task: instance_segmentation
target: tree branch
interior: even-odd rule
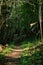
[[[26,0],[24,2],[34,6],[36,5],[30,2],[29,1],[29,0],[28,1]]]

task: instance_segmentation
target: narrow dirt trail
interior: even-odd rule
[[[12,48],[12,52],[8,54],[7,54],[4,56],[15,58],[20,58],[21,55],[23,51],[24,50],[19,47],[21,46],[15,46],[13,50]]]
[[[11,53],[5,55],[5,58],[1,60],[0,58],[0,65],[20,65],[20,57],[23,51],[24,50],[19,47],[21,46],[15,46]]]

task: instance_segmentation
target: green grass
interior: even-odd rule
[[[14,48],[15,45],[14,44],[16,43],[12,42],[10,43],[9,43],[8,47],[7,47],[4,49],[3,50],[0,54],[0,58],[6,55],[7,54],[11,53],[13,48]]]
[[[12,51],[12,48],[7,48],[3,50],[2,54],[5,54],[3,55],[8,54]]]

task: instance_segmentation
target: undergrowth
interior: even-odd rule
[[[23,56],[25,55],[21,56],[20,65],[43,65],[43,50],[41,50],[39,51],[34,53],[30,56]],[[27,52],[26,51],[26,53],[27,53]]]

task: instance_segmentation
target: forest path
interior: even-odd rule
[[[15,46],[12,50],[12,52],[8,54],[7,54],[4,56],[15,58],[20,58],[21,54],[22,54],[23,50],[20,46]]]
[[[21,46],[15,46],[12,50],[12,52],[8,54],[5,55],[5,58],[1,59],[0,60],[0,65],[20,65],[20,57],[23,51],[24,50],[19,47]]]
[[[22,48],[20,48],[20,46],[16,46],[14,48],[10,54],[6,54],[5,57],[3,59],[0,59],[0,65],[20,65],[20,57],[24,50]],[[41,43],[34,46],[32,48],[28,49],[28,51],[29,53],[33,53],[37,51],[43,50],[43,43]],[[32,54],[30,54],[31,56]],[[28,54],[29,55],[29,54]]]

